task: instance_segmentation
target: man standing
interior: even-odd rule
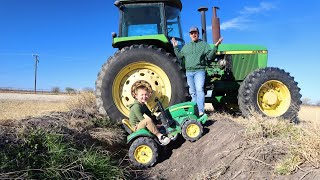
[[[205,73],[206,61],[213,59],[217,51],[219,45],[222,42],[223,38],[220,38],[215,44],[213,49],[210,48],[209,44],[199,39],[199,31],[197,27],[191,27],[189,33],[192,42],[185,44],[179,52],[178,46],[178,42],[173,37],[171,41],[174,47],[174,51],[177,58],[181,59],[184,58],[186,73],[187,81],[189,88],[189,92],[192,98],[192,101],[196,102],[199,110],[199,115],[202,115],[204,112],[204,106],[205,96],[204,91]]]

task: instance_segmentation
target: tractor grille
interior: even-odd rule
[[[258,54],[235,54],[233,55],[232,56],[232,68],[233,74],[236,80],[243,80],[246,76],[248,74],[259,67],[258,60]]]

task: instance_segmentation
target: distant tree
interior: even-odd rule
[[[61,92],[60,88],[58,87],[52,87],[51,92],[57,94]]]
[[[67,93],[72,94],[76,93],[76,90],[75,89],[70,87],[66,87],[65,90]]]
[[[315,105],[318,106],[320,106],[320,100],[318,101],[317,101]]]
[[[311,105],[311,99],[309,98],[302,98],[302,104],[305,105]]]
[[[94,89],[90,87],[86,87],[81,89],[83,90],[81,91],[86,92],[92,92],[93,94],[94,90]]]

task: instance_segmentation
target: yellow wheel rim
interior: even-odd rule
[[[152,160],[153,155],[153,151],[152,150],[149,146],[145,145],[141,145],[137,147],[134,152],[134,158],[140,163],[145,164]]]
[[[153,64],[143,61],[132,63],[128,65],[121,69],[115,78],[114,82],[112,86],[112,94],[114,102],[119,111],[126,116],[130,115],[129,114],[129,105],[134,102],[134,98],[131,94],[131,88],[133,84],[137,81],[142,80],[148,82],[152,89],[152,93],[147,103],[147,104],[152,110],[156,103],[154,100],[156,97],[163,103],[164,107],[167,107],[170,101],[171,95],[171,84],[169,78],[163,70],[159,67]]]
[[[291,97],[290,92],[286,85],[279,81],[275,80],[271,80],[266,82],[259,88],[257,96],[257,102],[260,109],[265,115],[272,117],[277,117],[283,115],[288,109],[290,105],[291,101]]]
[[[186,129],[186,133],[188,136],[189,137],[193,138],[197,137],[200,133],[200,129],[198,125],[194,124],[189,124],[191,125],[188,125]]]

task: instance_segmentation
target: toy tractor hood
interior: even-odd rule
[[[123,4],[127,4],[142,3],[151,3],[164,2],[166,4],[176,7],[180,9],[181,12],[182,8],[182,4],[180,0],[121,0],[119,1]]]

